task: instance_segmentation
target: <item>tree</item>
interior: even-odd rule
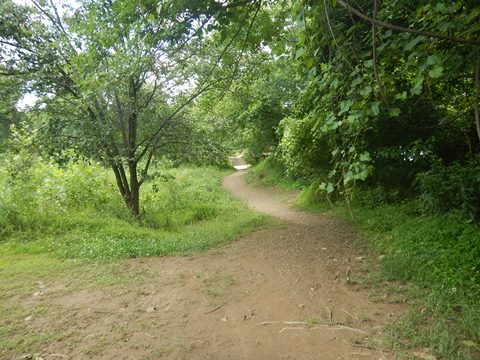
[[[480,11],[478,3],[470,1],[448,2],[410,1],[382,2],[375,0],[357,2],[324,0],[319,2],[297,2],[293,7],[295,26],[300,41],[294,47],[292,56],[303,65],[303,72],[310,81],[306,93],[297,104],[298,118],[289,121],[291,130],[286,133],[295,141],[294,131],[298,131],[305,152],[313,154],[330,144],[330,171],[318,181],[324,183],[319,187],[330,192],[335,189],[348,195],[360,180],[372,179],[387,187],[410,191],[417,174],[426,170],[437,160],[448,164],[455,161],[465,162],[480,151],[479,134],[476,130],[479,87],[478,83],[480,44],[478,40]],[[305,127],[296,126],[296,122],[308,124],[310,131],[303,131]],[[311,162],[305,161],[302,166],[309,167]],[[302,163],[302,158],[298,157],[296,166]]]
[[[20,113],[16,107],[17,103],[22,97],[22,91],[23,81],[20,79],[12,77],[0,77],[0,151],[4,148],[10,133],[10,127],[14,125],[18,126],[20,122]]]
[[[132,214],[136,216],[140,213],[139,194],[141,185],[148,179],[148,172],[156,153],[178,139],[172,136],[182,118],[178,115],[202,93],[226,80],[213,76],[221,60],[235,41],[239,42],[249,31],[261,4],[254,0],[225,5],[213,0],[202,3],[195,1],[166,1],[157,6],[153,1],[86,1],[69,16],[62,16],[52,0],[48,2],[32,0],[34,7],[23,7],[8,1],[1,5],[0,52],[4,74],[28,74],[37,93],[49,95],[49,111],[54,114],[48,121],[60,122],[62,126],[51,126],[61,135],[66,135],[75,140],[76,148],[88,155],[98,157],[113,170],[119,191]],[[215,45],[220,49],[217,57],[206,57],[202,61],[204,71],[195,73],[191,65],[197,55],[205,55],[204,40],[215,30],[236,21],[235,33],[224,30],[221,43]],[[71,116],[60,115],[66,108],[71,112]]]

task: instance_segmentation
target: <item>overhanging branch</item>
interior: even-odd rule
[[[449,35],[430,32],[415,29],[407,28],[400,26],[384,22],[370,17],[357,9],[353,7],[343,0],[337,0],[338,4],[339,4],[351,12],[364,20],[377,25],[397,31],[410,33],[418,35],[422,35],[428,37],[441,39],[459,43],[463,43],[476,45],[480,45],[480,41],[476,40],[462,38]]]

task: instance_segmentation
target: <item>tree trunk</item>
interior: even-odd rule
[[[139,196],[140,184],[138,180],[137,167],[137,163],[134,161],[129,161],[130,183],[130,194],[127,205],[130,211],[133,216],[138,216],[140,213],[139,209],[140,207],[139,200]]]
[[[130,195],[129,199],[126,199],[127,206],[129,209],[131,214],[136,217],[140,214],[140,209],[139,211],[140,206],[139,195],[139,188],[137,185],[137,188],[133,187]]]
[[[127,207],[132,215],[136,217],[140,214],[140,202],[139,197],[141,184],[138,180],[137,171],[137,165],[134,161],[129,164],[130,178],[130,184],[128,181],[124,169],[122,165],[114,164],[111,165],[116,178],[118,188],[124,200]]]

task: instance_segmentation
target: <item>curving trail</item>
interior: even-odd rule
[[[305,213],[294,209],[289,206],[289,199],[288,195],[282,199],[280,195],[271,189],[254,187],[245,183],[243,177],[244,171],[238,171],[224,178],[223,185],[237,197],[245,201],[248,206],[253,209],[273,216],[285,221],[298,224],[308,225],[314,223],[319,223],[324,222],[322,218]]]
[[[52,311],[43,317],[42,322],[31,324],[47,332],[50,328],[61,332],[63,325],[68,336],[54,343],[46,344],[42,351],[46,354],[66,354],[71,359],[244,359],[248,360],[311,359],[394,359],[394,353],[379,349],[374,340],[381,335],[383,325],[399,316],[405,309],[404,305],[375,302],[355,282],[355,276],[361,266],[375,266],[372,262],[354,248],[355,232],[341,220],[308,214],[290,208],[288,204],[291,194],[281,194],[272,190],[255,188],[244,183],[241,171],[224,178],[224,186],[254,209],[267,213],[280,219],[271,225],[220,248],[188,257],[174,257],[126,260],[122,271],[144,273],[143,282],[124,284],[101,290],[88,289],[80,291],[60,285],[45,290],[43,296],[27,301],[48,304]]]

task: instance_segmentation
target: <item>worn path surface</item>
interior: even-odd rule
[[[394,359],[394,354],[385,350],[381,351],[375,341],[385,323],[393,320],[403,312],[405,306],[372,301],[354,280],[361,264],[368,264],[368,260],[354,249],[355,232],[341,220],[311,215],[291,209],[288,204],[289,196],[266,189],[253,188],[244,183],[241,171],[226,177],[224,185],[254,209],[267,213],[282,220],[216,250],[188,257],[172,257],[129,260],[123,265],[123,271],[140,271],[144,274],[142,282],[103,289],[74,291],[60,284],[47,284],[41,296],[17,300],[31,305],[48,304],[51,311],[31,319],[31,331],[65,331],[66,336],[53,343],[47,343],[42,351],[43,359],[57,359],[62,355],[77,359],[230,359],[272,360],[287,359]]]

